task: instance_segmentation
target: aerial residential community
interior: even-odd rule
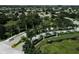
[[[74,6],[72,5],[73,6],[68,5],[70,6],[62,5],[37,5],[39,6],[31,5],[33,6],[26,5],[28,6],[18,5],[13,6],[11,5],[7,6],[3,5],[4,6],[0,6],[0,54],[76,54],[74,53],[78,54],[79,52],[79,6]]]

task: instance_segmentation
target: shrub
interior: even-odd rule
[[[27,39],[27,37],[23,37],[25,36],[21,37],[21,42],[25,42]]]

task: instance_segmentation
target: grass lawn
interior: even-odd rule
[[[71,33],[60,35],[57,37],[52,37],[46,38],[39,42],[36,46],[37,47],[35,48],[40,47],[41,52],[45,54],[53,54],[51,53],[56,54],[73,54],[77,53],[78,55],[79,51],[79,41],[78,36],[79,38],[79,33],[77,32],[73,32],[75,33]],[[48,39],[49,40],[53,41],[52,40],[54,41],[52,43],[48,43]],[[61,41],[56,41],[59,40]],[[75,37],[75,38],[74,39],[74,37]]]
[[[54,36],[55,37],[50,37],[46,39],[52,41],[59,40],[60,40],[72,38],[79,37],[79,32],[75,32],[71,33],[72,32],[64,34],[63,34],[56,37]]]
[[[40,49],[42,52],[43,53],[48,53],[49,54],[54,53],[58,54],[56,53],[61,54],[63,54],[61,53],[66,54],[79,53],[79,40],[74,40],[68,39],[70,40],[64,40],[61,42],[54,42],[50,44],[47,43],[41,46]]]

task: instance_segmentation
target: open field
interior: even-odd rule
[[[36,46],[36,48],[40,47],[40,49],[42,52],[43,53],[47,53],[45,54],[50,53],[48,54],[53,53],[60,53],[58,54],[62,53],[60,54],[65,53],[70,53],[68,54],[75,53],[79,53],[79,49],[78,51],[79,47],[79,33],[77,32],[73,32],[75,33],[71,33],[60,35],[57,37],[52,37],[46,38],[39,42]]]

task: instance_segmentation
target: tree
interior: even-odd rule
[[[11,37],[13,34],[14,32],[15,34],[15,30],[17,26],[17,22],[15,21],[11,21],[13,20],[9,21],[3,26],[5,26],[7,31],[10,32]]]
[[[67,19],[63,18],[65,17],[60,16],[59,18],[59,16],[54,20],[55,26],[59,29],[67,29],[70,25],[71,27],[74,26],[73,22],[71,20]]]
[[[0,38],[2,38],[5,32],[6,31],[4,26],[0,24]]]
[[[1,13],[0,16],[0,24],[5,24],[6,23],[8,18],[6,16],[4,13]]]
[[[27,32],[27,36],[28,38],[31,38],[25,42],[25,44],[23,46],[24,53],[31,53],[32,54],[32,53],[36,53],[37,51],[32,41],[32,40],[31,40],[33,36],[35,36],[37,34],[38,30],[37,30],[41,22],[41,20],[39,16],[37,13],[32,13],[30,12],[29,14],[27,14],[27,16],[25,18],[24,17],[22,18],[24,20],[24,23],[27,26],[27,29],[26,32]],[[23,18],[24,18],[24,19]]]
[[[48,28],[50,31],[50,27],[54,26],[53,25],[52,19],[48,17],[44,17],[43,22],[42,20],[43,29],[44,29]]]
[[[31,54],[29,53],[33,53],[34,49],[35,49],[33,44],[32,44],[30,40],[26,40],[25,44],[23,45],[23,49],[24,53]]]
[[[40,49],[39,48],[35,48],[34,44],[33,43],[32,44],[30,40],[26,39],[25,38],[26,41],[24,45],[23,46],[23,50],[25,54],[34,54],[41,53]]]

